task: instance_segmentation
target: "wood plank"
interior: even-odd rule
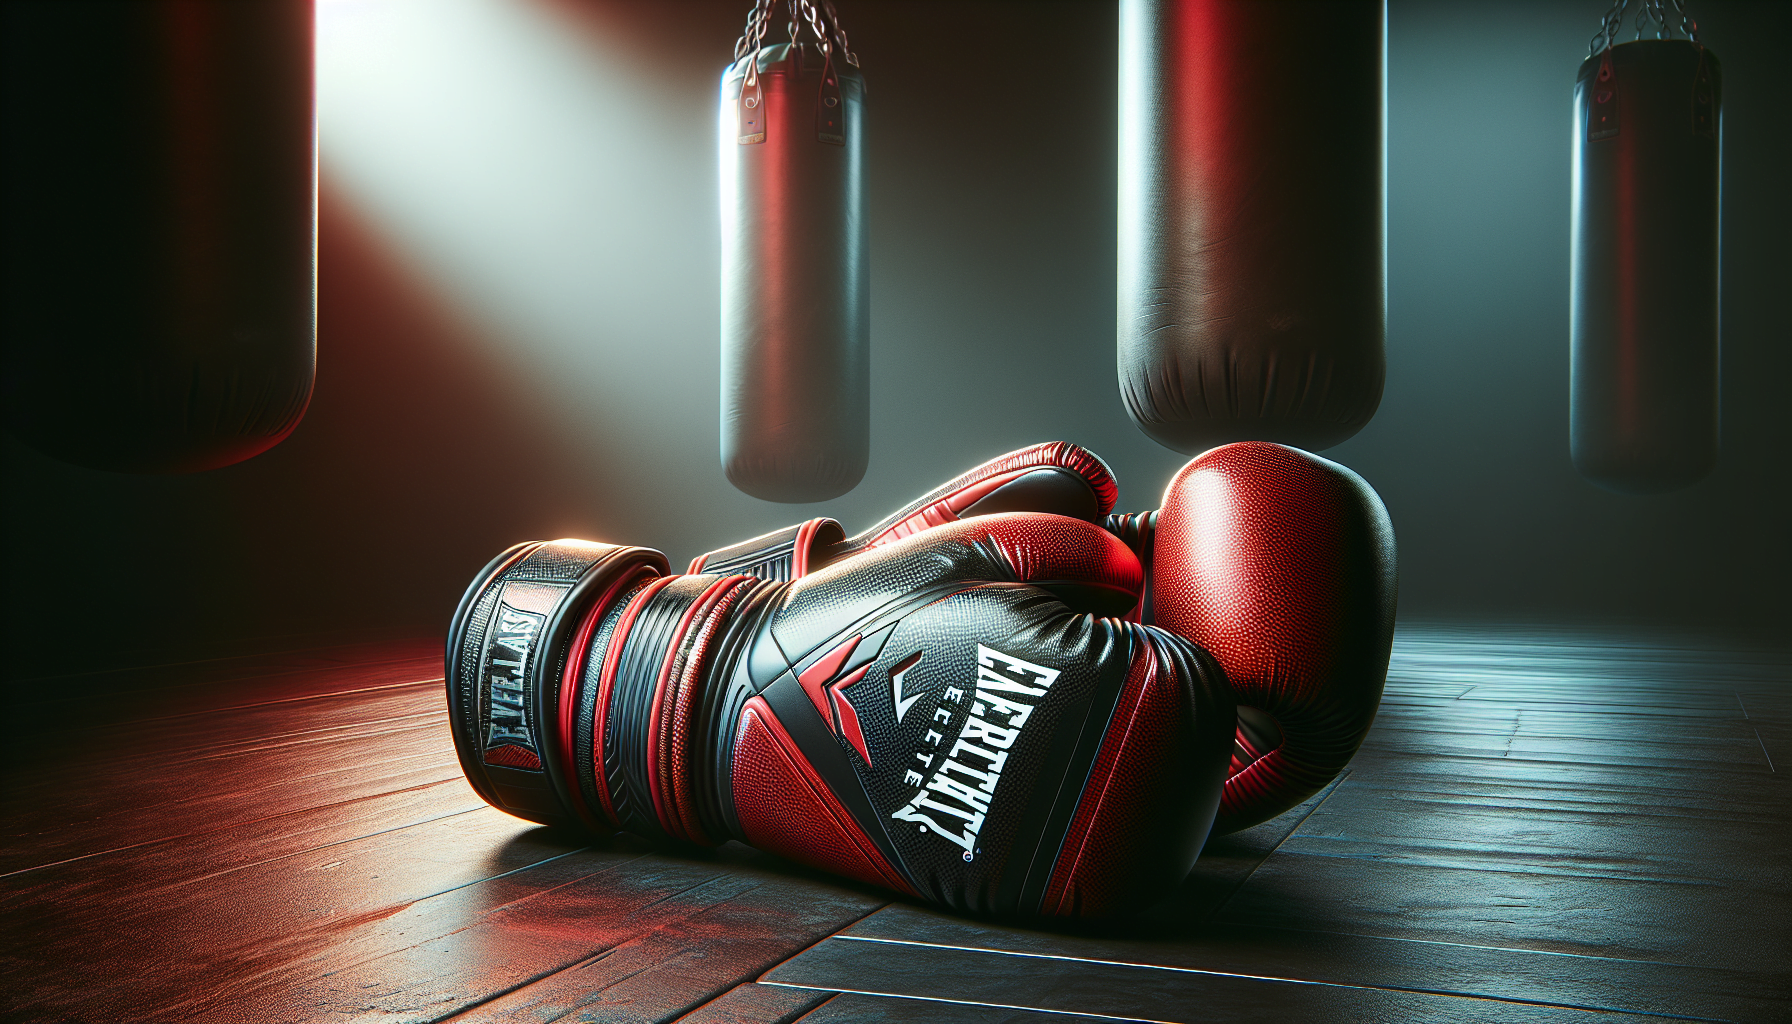
[[[678,1024],[787,1024],[803,1017],[836,995],[832,992],[792,987],[747,983],[735,987],[677,1018]]]
[[[806,1024],[1097,1024],[1104,1024],[1122,1018],[1089,1016],[1056,1012],[1043,1012],[934,1000],[853,993],[842,993],[835,996],[800,1020]]]
[[[987,922],[972,922],[918,908],[893,906],[848,929],[839,939],[895,944],[918,943],[943,950],[966,949],[1220,973],[1228,975],[1546,1003],[1657,1015],[1752,1019],[1767,1015],[1785,988],[1768,973],[1439,942],[1392,939],[1226,921],[1189,925],[1178,936],[1159,931],[1144,933],[1124,923],[1094,928],[1032,929]]]
[[[734,844],[699,859],[650,854],[547,887],[521,875],[508,885],[529,892],[498,899],[482,884],[411,906],[382,920],[358,925],[337,935],[331,948],[306,962],[258,980],[256,990],[209,997],[168,1009],[196,1019],[277,1019],[288,1016],[337,1020],[434,1021],[462,1012],[477,1020],[556,1020],[578,1012],[614,1022],[673,1020],[885,904],[886,895],[866,888],[847,888],[815,873],[790,870],[774,859]],[[583,855],[568,858],[567,872],[578,871]]]
[[[159,887],[141,882],[118,895],[78,878],[66,883],[84,887],[83,899],[20,899],[11,891],[0,953],[0,979],[12,1001],[40,1017],[171,1019],[197,1017],[183,1008],[198,994],[237,993],[341,952],[338,944],[420,905],[466,907],[480,899],[501,900],[558,872],[592,872],[598,861],[622,863],[640,856],[638,848],[591,852],[575,868],[564,863],[575,849],[545,831],[484,808],[241,867],[204,878]],[[98,857],[67,868],[84,876],[106,859]],[[536,869],[527,882],[506,881],[506,875]]]
[[[767,975],[762,981],[840,990],[844,993],[929,998],[1001,1009],[1042,1011],[1155,1022],[1235,1021],[1283,1024],[1289,1019],[1463,1022],[1490,1020],[1636,1022],[1638,1014],[1487,997],[1248,976],[1145,965],[881,941],[859,941],[839,936],[806,951]]]
[[[51,727],[21,736],[0,756],[10,763],[27,763],[43,749],[43,740],[55,743],[98,726],[148,720],[389,684],[442,679],[442,653],[440,640],[425,638],[350,645],[332,649],[283,651],[250,656],[40,680],[9,679],[4,688],[12,707],[30,712],[36,720]]]
[[[347,808],[371,797],[419,787],[453,787],[453,803],[467,807],[465,786],[447,734],[446,713],[433,687],[425,686],[317,702],[297,711],[290,705],[216,714],[191,742],[171,741],[166,756],[154,752],[155,738],[128,744],[114,757],[97,750],[87,762],[75,751],[8,786],[3,808],[6,833],[31,839],[0,850],[0,875],[148,844],[202,839],[244,824],[321,807]]]
[[[354,1014],[397,971],[380,1013],[430,1019],[529,986],[512,1011],[625,995],[662,1016],[692,1009],[880,905],[884,899],[787,866],[736,846],[733,861],[663,861],[628,837],[590,850],[485,807],[465,784],[451,750],[438,682],[376,689],[360,687],[192,715],[170,740],[147,728],[111,747],[63,749],[61,763],[8,792],[8,827],[33,832],[31,842],[7,849],[12,873],[0,879],[8,919],[0,940],[0,979],[16,978],[8,1003],[37,1015],[286,1019],[341,1009]],[[557,984],[543,979],[586,961]],[[494,941],[506,952],[495,962],[486,953]]]

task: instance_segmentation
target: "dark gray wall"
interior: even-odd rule
[[[873,454],[866,481],[847,497],[813,506],[774,506],[734,493],[717,466],[712,90],[743,6],[522,0],[584,40],[657,68],[658,131],[611,144],[604,159],[654,187],[592,196],[556,241],[592,261],[591,288],[565,294],[579,343],[562,357],[517,357],[519,327],[475,309],[343,182],[325,150],[318,391],[306,421],[286,444],[247,464],[191,478],[129,478],[58,465],[7,439],[4,446],[7,625],[41,652],[200,646],[218,639],[331,630],[441,630],[462,585],[487,557],[517,539],[568,535],[657,545],[680,561],[704,549],[820,513],[861,527],[920,489],[985,458],[1040,439],[1074,439],[1103,454],[1123,480],[1123,506],[1148,507],[1183,458],[1150,442],[1125,419],[1113,382],[1115,10],[1110,3],[843,3],[871,87],[868,133],[873,289]],[[1575,478],[1566,445],[1569,98],[1573,75],[1606,3],[1394,3],[1390,14],[1389,384],[1379,416],[1356,438],[1326,454],[1360,471],[1387,499],[1400,541],[1403,616],[1525,621],[1604,621],[1729,632],[1780,632],[1788,617],[1786,346],[1788,66],[1769,5],[1700,2],[1695,11],[1725,68],[1725,454],[1713,477],[1679,494],[1644,498],[1607,494]]]

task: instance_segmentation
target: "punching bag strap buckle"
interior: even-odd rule
[[[766,123],[763,86],[760,73],[760,62],[774,0],[757,0],[747,25],[735,46],[735,61],[739,61],[744,57],[747,63],[737,104],[737,142],[742,145],[761,144],[766,140]]]
[[[816,132],[819,143],[845,146],[845,108],[834,60],[837,50],[856,65],[856,60],[845,50],[843,33],[839,30],[836,14],[828,3],[825,15],[822,5],[812,0],[798,0],[801,14],[816,37],[823,60],[821,79],[816,108]]]
[[[1699,61],[1695,72],[1692,93],[1692,129],[1695,135],[1705,138],[1716,138],[1716,97],[1705,46],[1694,43],[1698,50]]]
[[[1599,69],[1588,92],[1587,128],[1589,142],[1614,137],[1619,134],[1618,98],[1611,52],[1608,48],[1602,55]]]
[[[750,64],[742,84],[741,93],[737,105],[737,142],[742,145],[763,144],[766,139],[766,127],[763,86],[758,71],[759,56],[756,52],[748,57]]]

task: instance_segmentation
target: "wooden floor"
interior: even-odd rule
[[[1792,684],[1784,654],[1621,635],[1403,627],[1380,717],[1348,774],[1294,813],[1211,845],[1183,889],[1143,918],[1099,928],[1043,929],[953,917],[732,845],[705,857],[665,856],[627,838],[585,847],[485,807],[461,780],[447,732],[435,642],[353,644],[67,676],[11,686],[0,878],[0,1018],[25,1021],[1038,1021],[1595,1021],[1792,1019]]]

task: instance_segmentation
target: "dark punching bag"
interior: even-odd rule
[[[858,484],[867,467],[869,442],[868,272],[864,222],[861,149],[864,83],[828,5],[792,4],[815,41],[762,45],[774,3],[761,0],[721,84],[721,457],[728,479],[745,494],[776,502],[814,502],[842,495]]]
[[[5,155],[4,392],[6,423],[18,437],[46,454],[87,467],[132,472],[193,472],[233,464],[271,448],[292,431],[310,400],[315,360],[315,170],[313,104],[313,9],[309,0],[15,0],[4,4]]]
[[[1380,0],[1329,2],[1238,0],[1122,0],[1120,19],[1120,138],[1117,327],[1119,380],[1124,402],[1136,425],[1161,444],[1192,455],[1234,440],[1262,440],[1319,450],[1350,438],[1378,407],[1384,380],[1384,9]]]
[[[1719,439],[1719,191],[1721,83],[1717,56],[1689,39],[1652,39],[1605,47],[1582,63],[1575,88],[1574,168],[1571,303],[1571,449],[1574,465],[1585,478],[1617,492],[1646,493],[1673,490],[1703,478],[1716,463]]]

